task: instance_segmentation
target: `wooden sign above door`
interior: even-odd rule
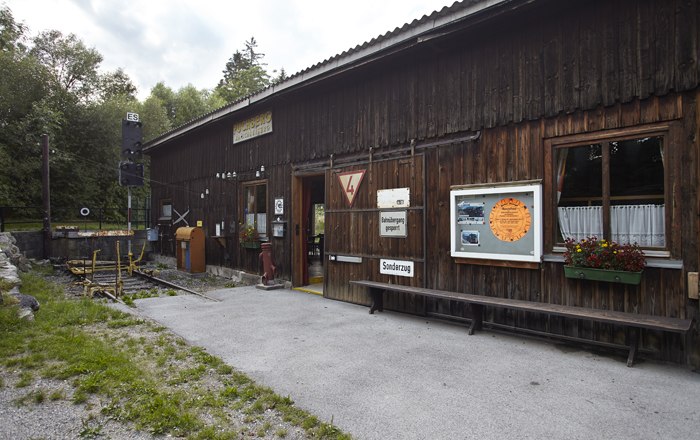
[[[341,188],[347,199],[349,206],[352,206],[354,200],[363,178],[366,170],[357,170],[353,171],[350,171],[337,174],[338,180],[340,184]]]

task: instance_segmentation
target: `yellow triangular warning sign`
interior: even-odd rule
[[[347,199],[350,206],[352,206],[355,197],[366,170],[360,170],[356,171],[350,171],[337,174],[338,179],[340,183],[341,189],[345,195]]]

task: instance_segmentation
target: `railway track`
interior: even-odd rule
[[[122,270],[121,276],[117,277],[117,270],[96,271],[92,273],[80,274],[66,270],[70,277],[73,285],[78,287],[70,290],[75,294],[90,296],[98,295],[107,297],[115,301],[124,296],[155,297],[175,294],[186,293],[193,294],[218,303],[220,300],[156,276],[143,270],[133,269],[129,277],[127,270]]]

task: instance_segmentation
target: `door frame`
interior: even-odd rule
[[[304,217],[303,206],[304,192],[311,190],[306,180],[308,177],[324,176],[324,205],[326,202],[327,180],[326,169],[313,171],[293,173],[291,185],[291,231],[292,255],[291,259],[292,267],[292,283],[293,287],[297,287],[308,285],[308,272],[307,239],[304,227]]]

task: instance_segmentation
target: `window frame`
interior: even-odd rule
[[[566,251],[562,242],[557,242],[557,233],[559,226],[557,214],[557,186],[555,181],[556,171],[556,150],[563,148],[570,148],[599,143],[606,143],[636,139],[643,137],[661,137],[664,150],[665,161],[664,166],[664,203],[666,207],[665,212],[665,246],[661,248],[644,248],[644,254],[649,257],[670,257],[673,247],[671,226],[673,217],[672,195],[675,190],[670,179],[674,165],[671,144],[673,126],[669,123],[657,123],[625,128],[606,130],[553,137],[544,139],[545,173],[544,198],[545,252],[552,253],[560,253]],[[602,190],[603,206],[608,207],[603,212],[604,236],[610,236],[610,170],[603,169],[603,177]]]
[[[269,196],[268,179],[264,180],[259,180],[244,182],[241,183],[241,194],[240,199],[241,203],[239,224],[243,227],[247,226],[246,219],[246,209],[247,205],[246,194],[248,189],[265,185],[265,199],[264,203],[266,216],[265,234],[260,234],[261,241],[268,241],[270,236],[269,229],[270,224],[269,207]],[[254,226],[258,231],[258,219],[257,215],[259,214],[257,200],[257,195],[256,197],[256,210],[254,220]]]
[[[172,220],[173,206],[172,199],[168,198],[166,199],[161,199],[159,205],[159,215],[158,219],[159,221],[163,221]],[[166,216],[162,215],[163,213],[163,207],[166,205],[170,205],[170,216]]]

